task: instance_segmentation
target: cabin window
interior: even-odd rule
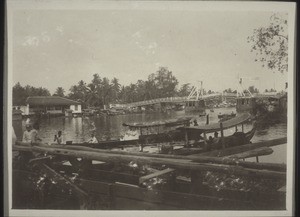
[[[75,111],[79,110],[78,109],[78,105],[75,105]]]
[[[244,105],[245,101],[246,100],[242,99],[241,104]]]

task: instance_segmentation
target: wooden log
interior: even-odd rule
[[[143,176],[139,178],[139,184],[141,184],[147,180],[157,177],[169,174],[174,172],[176,170],[168,168],[167,169],[159,171],[149,174],[145,176]]]
[[[266,155],[269,155],[273,153],[273,150],[271,148],[267,147],[261,147],[259,148],[244,152],[232,155],[226,156],[228,158],[235,158],[240,159],[254,157]]]
[[[110,151],[106,150],[94,149],[86,147],[76,146],[63,146],[58,145],[54,146],[50,146],[54,148],[57,147],[62,149],[73,150],[82,150],[95,152],[100,153],[110,153],[124,155],[128,155],[152,157],[177,159],[181,159],[192,160],[193,162],[204,163],[213,163],[229,165],[236,165],[247,168],[258,169],[267,169],[277,171],[285,172],[286,170],[286,164],[264,163],[260,163],[241,161],[224,157],[215,157],[200,155],[181,156],[175,155],[158,154],[146,153],[135,152],[135,153],[123,151]],[[14,150],[25,151],[33,151],[33,147],[28,147],[18,146],[14,145],[13,148]],[[254,143],[250,145],[254,145],[257,143]]]
[[[166,165],[176,169],[203,171],[209,170],[212,171],[239,175],[266,178],[272,178],[285,179],[286,173],[283,172],[269,171],[253,169],[243,168],[239,166],[223,165],[217,165],[201,163],[195,163],[190,160],[182,159],[172,159],[152,157],[139,156],[129,155],[112,154],[108,153],[98,153],[86,151],[80,151],[61,149],[57,149],[42,147],[32,147],[33,150],[40,152],[46,152],[50,154],[65,156],[70,156],[78,158],[84,158],[90,160],[98,160],[108,162],[122,162],[127,163],[132,161],[136,161],[137,163],[153,165]]]

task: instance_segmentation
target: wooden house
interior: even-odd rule
[[[28,97],[26,103],[27,103],[27,107],[25,115],[36,114],[60,115],[70,114],[70,110],[73,114],[80,114],[82,113],[81,104],[80,102],[57,96],[31,96],[33,97]]]

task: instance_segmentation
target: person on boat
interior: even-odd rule
[[[54,142],[57,142],[58,144],[62,144],[62,131],[58,131],[58,134],[54,136]]]
[[[214,133],[213,143],[215,144],[219,142],[218,132],[216,130]]]
[[[194,126],[198,126],[197,120],[196,119],[192,122],[194,122]]]
[[[91,135],[91,139],[87,142],[90,143],[98,143],[98,141],[93,132]]]
[[[33,124],[32,135],[32,142],[39,142],[43,140],[39,137],[38,132],[39,128],[39,124],[37,122]]]
[[[208,144],[212,144],[213,142],[213,137],[211,136],[209,136],[209,138],[207,142]]]
[[[32,124],[29,122],[27,122],[25,128],[26,126],[26,131],[24,131],[23,135],[22,142],[29,143],[33,142],[32,141]]]

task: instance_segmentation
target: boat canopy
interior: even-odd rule
[[[123,123],[123,126],[127,126],[131,128],[135,128],[137,129],[144,128],[155,127],[164,126],[169,127],[176,126],[189,123],[192,118],[193,117],[181,117],[183,118],[171,119],[170,119],[162,121],[144,122],[142,123]]]
[[[220,123],[214,123],[212,124],[200,126],[181,127],[179,127],[177,129],[189,131],[199,131],[199,133],[200,133],[204,132],[209,133],[217,131],[221,131]],[[226,121],[222,122],[223,126],[223,130],[230,128],[231,128],[240,124],[242,124],[246,122],[251,118],[251,114],[247,113],[243,113],[243,114],[238,115],[235,117]]]

